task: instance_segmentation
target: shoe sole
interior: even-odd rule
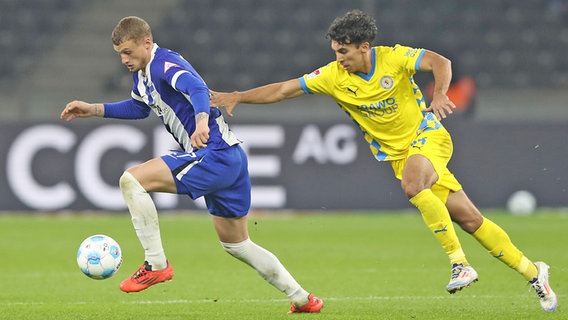
[[[119,286],[119,289],[124,292],[126,293],[130,293],[139,292],[144,290],[154,285],[167,282],[170,281],[174,280],[173,279],[174,274],[172,273],[169,277],[163,280],[154,282],[145,286],[145,287],[139,289],[129,290],[126,289]]]
[[[542,299],[539,296],[540,303],[543,310],[547,312],[552,312],[556,311],[558,304],[557,296],[554,292],[550,286],[549,282],[549,278],[550,272],[549,274],[550,267],[549,265],[543,262],[535,262],[534,264],[537,268],[539,276],[541,272],[542,272],[546,274],[545,279],[545,287],[547,286],[550,293],[550,295],[554,297],[555,303],[551,306],[543,305]]]
[[[299,308],[294,310],[290,310],[289,309],[288,314],[297,313],[320,313],[321,310],[324,306],[324,301],[321,299],[316,297],[319,301],[321,303],[313,305],[306,309],[302,310],[302,308]]]
[[[460,287],[453,288],[449,290],[446,291],[451,294],[455,294],[457,292],[462,290],[463,289],[468,287],[472,284],[478,281],[478,279],[475,279],[468,284]]]
[[[147,289],[152,286],[162,283],[169,282],[167,281],[172,281],[172,279],[167,279],[169,280],[165,280],[158,282],[153,283],[143,288],[135,290],[132,290],[128,291],[122,288],[120,288],[120,290],[126,293],[133,293],[140,292]]]

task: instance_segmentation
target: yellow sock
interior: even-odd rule
[[[429,189],[425,189],[409,200],[420,211],[424,221],[428,227],[439,241],[446,253],[449,257],[452,264],[459,263],[466,265],[468,264],[455,231],[455,230],[448,211],[444,203]]]
[[[485,217],[482,225],[472,234],[489,252],[493,256],[512,268],[518,271],[527,281],[531,281],[536,277],[538,272],[535,265],[527,258],[523,254],[518,248],[516,248],[505,231],[492,221],[486,218]]]

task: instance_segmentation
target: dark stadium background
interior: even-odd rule
[[[65,206],[51,209],[108,209],[97,205],[78,187],[74,169],[78,149],[90,132],[105,125],[120,124],[133,127],[150,139],[147,146],[133,154],[120,149],[108,151],[102,158],[100,172],[105,183],[114,188],[119,173],[129,161],[144,160],[153,154],[153,131],[158,124],[155,119],[139,123],[89,120],[68,124],[58,121],[61,109],[71,99],[105,102],[129,98],[130,76],[112,49],[110,33],[118,20],[126,15],[139,15],[151,23],[157,44],[178,51],[193,64],[213,90],[237,90],[300,76],[334,59],[324,35],[331,20],[350,9],[359,8],[373,14],[380,29],[376,44],[393,45],[397,43],[434,50],[453,59],[455,78],[468,77],[475,80],[476,92],[469,113],[457,114],[445,122],[454,136],[455,154],[450,166],[464,185],[466,191],[480,207],[502,208],[513,191],[525,189],[536,195],[539,205],[546,207],[567,207],[568,169],[566,164],[568,127],[568,63],[564,54],[568,45],[568,4],[561,0],[521,1],[422,1],[416,0],[300,1],[222,0],[184,1],[178,0],[146,1],[0,0],[0,167],[0,210],[43,210],[19,198],[14,186],[21,181],[16,174],[9,178],[8,160],[20,135],[37,126],[52,125],[70,131],[77,141],[63,151],[48,146],[35,154],[27,171],[41,185],[50,188],[63,181],[77,191],[76,199]],[[327,129],[350,122],[332,101],[324,97],[304,97],[270,106],[240,106],[229,123],[261,130],[265,124],[280,127],[284,134],[283,142],[249,149],[252,156],[274,155],[280,165],[278,175],[253,177],[253,185],[284,187],[285,201],[260,206],[297,209],[373,209],[409,207],[387,165],[377,166],[358,134],[356,158],[348,164],[334,163],[332,154],[320,162],[311,160],[298,165],[291,157],[302,131],[313,124],[325,141]],[[429,75],[417,75],[416,80],[426,93]],[[195,208],[194,204],[183,198],[174,208]],[[343,141],[331,141],[341,151]],[[55,135],[46,139],[56,141],[62,137]]]

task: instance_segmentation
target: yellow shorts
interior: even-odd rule
[[[444,127],[433,130],[427,130],[420,133],[412,143],[408,151],[406,158],[398,160],[390,161],[397,179],[401,180],[403,171],[406,161],[411,155],[418,154],[422,155],[429,159],[438,175],[439,179],[431,188],[433,193],[445,203],[450,191],[454,192],[462,189],[461,185],[447,167],[448,162],[451,158],[453,151],[453,145],[450,134]]]

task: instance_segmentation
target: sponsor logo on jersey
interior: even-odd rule
[[[396,99],[391,97],[384,100],[379,101],[372,103],[367,104],[363,104],[357,107],[359,111],[363,116],[368,118],[377,117],[383,117],[388,116],[397,112],[398,106]]]

